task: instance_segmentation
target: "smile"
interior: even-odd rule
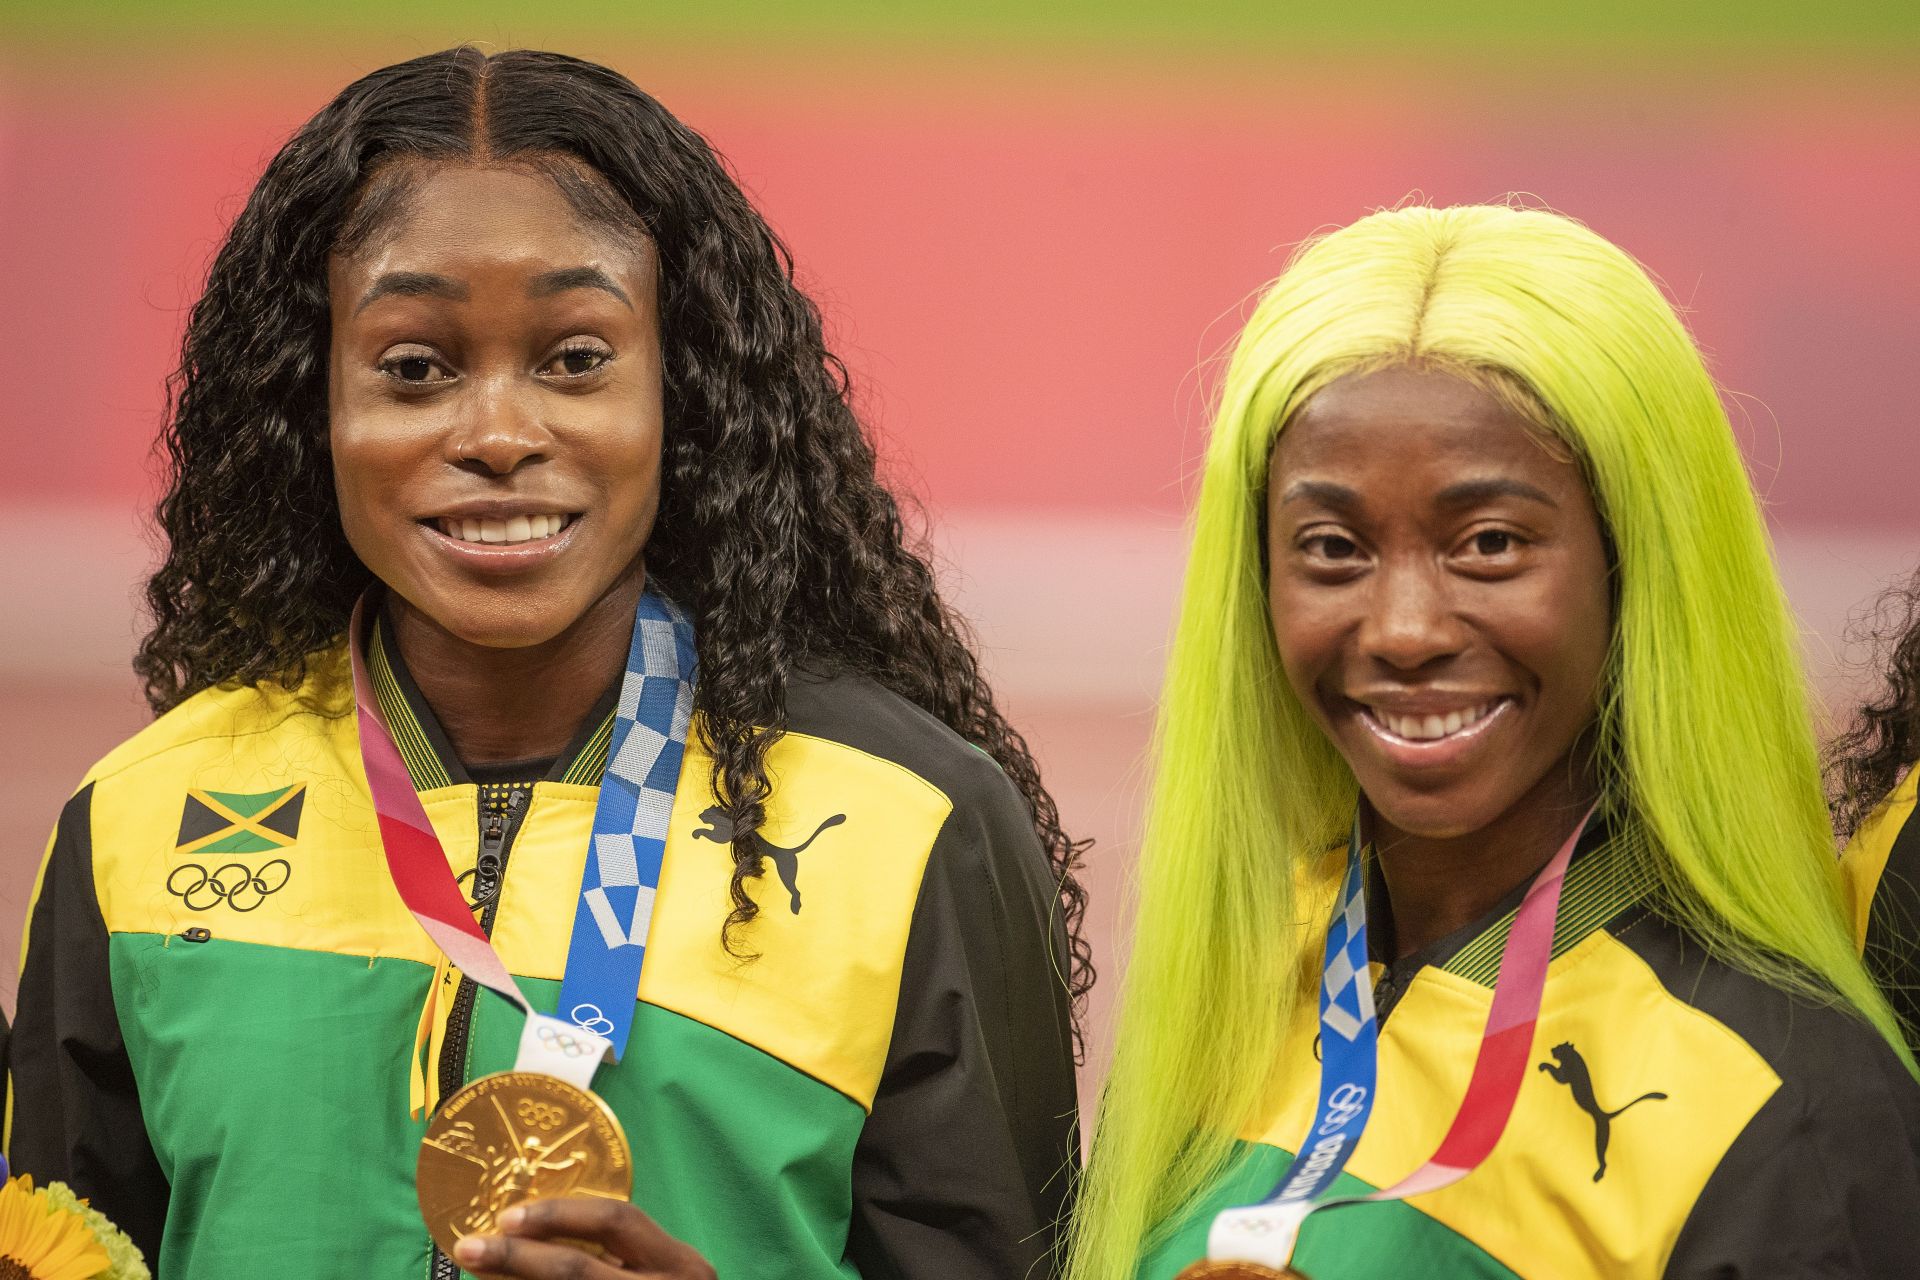
[[[487,518],[439,517],[427,522],[448,539],[472,544],[508,546],[541,541],[557,536],[577,517],[561,513],[540,513],[502,518]]]
[[[1479,751],[1494,728],[1508,720],[1517,703],[1513,697],[1505,695],[1452,706],[1424,706],[1417,709],[1394,709],[1351,700],[1352,714],[1372,740],[1378,752],[1399,767],[1424,771],[1454,768]]]
[[[1476,735],[1502,709],[1511,703],[1511,698],[1500,697],[1477,704],[1441,712],[1400,713],[1362,703],[1361,708],[1371,728],[1410,743],[1438,742],[1451,738]]]

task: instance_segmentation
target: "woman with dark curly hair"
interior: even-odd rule
[[[10,1060],[14,1167],[67,1181],[131,1232],[170,1276],[506,1276],[997,1277],[1049,1269],[1076,1154],[1071,1007],[1089,983],[1074,844],[902,524],[786,252],[702,140],[616,72],[555,54],[459,48],[379,70],[347,88],[276,154],[221,248],[189,321],[167,429],[166,559],[147,587],[154,623],[136,661],[159,719],[97,765],[63,812],[34,901]]]
[[[1913,765],[1920,759],[1920,572],[1885,591],[1876,603],[1867,628],[1882,686],[1859,709],[1850,727],[1828,747],[1827,771],[1833,816],[1839,837],[1849,842],[1841,861],[1853,899],[1858,942],[1869,965],[1903,1023],[1909,1043],[1920,1053],[1920,822],[1912,821],[1920,775]]]

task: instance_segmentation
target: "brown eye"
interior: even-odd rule
[[[552,376],[567,378],[579,378],[593,373],[612,360],[612,352],[599,344],[581,342],[564,348],[550,359],[539,372]]]
[[[453,376],[431,353],[420,351],[401,351],[389,355],[381,361],[378,367],[382,374],[399,382],[416,386],[428,385],[449,380]]]
[[[1316,536],[1308,540],[1309,549],[1320,558],[1330,560],[1346,560],[1357,554],[1359,548],[1351,540],[1339,535],[1326,534]]]
[[[1495,557],[1505,554],[1513,549],[1515,540],[1511,534],[1498,530],[1487,530],[1474,536],[1474,550],[1482,556]]]

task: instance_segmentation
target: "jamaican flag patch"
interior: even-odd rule
[[[296,842],[306,786],[303,782],[273,791],[249,794],[190,789],[185,799],[177,841],[177,852],[248,854],[288,848]]]

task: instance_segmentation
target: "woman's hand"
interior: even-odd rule
[[[499,1217],[500,1235],[471,1235],[458,1241],[452,1257],[461,1266],[474,1274],[523,1280],[615,1280],[639,1276],[659,1280],[717,1280],[713,1268],[695,1250],[668,1235],[649,1216],[630,1203],[585,1196],[532,1201],[506,1210]],[[607,1259],[597,1258],[579,1248],[551,1240],[588,1242],[606,1251]]]

